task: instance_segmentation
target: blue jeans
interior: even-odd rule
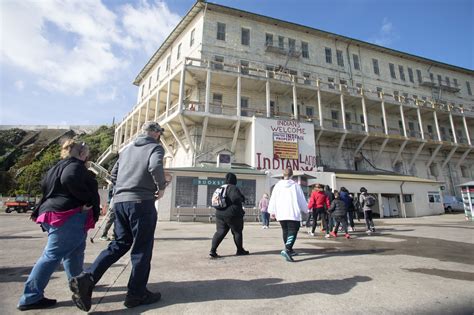
[[[154,236],[157,220],[157,214],[153,200],[145,200],[141,201],[121,202],[114,203],[115,216],[114,227],[115,240],[110,243],[106,249],[102,251],[90,267],[84,271],[91,274],[96,284],[110,267],[131,249],[131,257],[132,269],[128,284],[128,295],[141,296],[145,294],[150,271],[150,265],[152,256],[154,241]]]
[[[29,305],[37,302],[44,297],[44,291],[53,273],[62,261],[68,279],[78,275],[82,272],[84,259],[84,252],[86,244],[86,238],[87,234],[84,228],[86,220],[87,214],[77,213],[72,216],[60,227],[54,227],[47,224],[42,224],[43,228],[48,231],[48,240],[41,257],[38,260],[34,266],[25,284],[24,292],[19,301],[19,305]]]
[[[270,213],[266,212],[261,212],[261,218],[263,227],[264,226],[269,226]]]

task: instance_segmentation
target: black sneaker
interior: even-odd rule
[[[74,293],[71,298],[75,305],[81,310],[85,311],[89,311],[91,307],[91,302],[92,292],[95,285],[91,273],[82,273],[78,276],[70,279],[69,284],[70,290]]]
[[[249,251],[242,249],[241,250],[237,250],[236,255],[237,256],[245,255],[249,255],[250,254]]]
[[[221,256],[216,253],[218,252],[214,252],[212,250],[209,254],[210,257],[213,258],[221,258]]]
[[[136,307],[140,305],[145,305],[152,304],[158,302],[161,298],[161,293],[158,292],[154,293],[147,290],[146,289],[146,293],[144,295],[139,297],[130,295],[127,294],[124,304],[125,307],[130,308]]]
[[[43,297],[42,299],[34,303],[25,305],[19,305],[18,304],[17,309],[21,311],[25,311],[35,309],[41,309],[48,308],[55,305],[57,302],[57,300],[55,299],[50,299]]]

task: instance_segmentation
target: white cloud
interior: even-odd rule
[[[25,87],[25,85],[23,81],[21,80],[19,80],[14,83],[15,87],[18,91],[23,91]]]
[[[30,1],[0,1],[1,22],[0,33],[1,42],[0,49],[0,61],[17,67],[34,75],[39,86],[49,91],[80,95],[86,90],[106,84],[105,93],[97,95],[103,100],[115,98],[116,91],[114,84],[115,74],[127,68],[133,60],[133,52],[144,51],[153,52],[173,27],[179,20],[179,16],[171,12],[164,2],[154,0],[150,3],[144,0],[135,7],[128,4],[118,8],[116,13],[105,6],[101,1],[91,0],[64,1],[52,0]]]
[[[389,18],[384,17],[382,24],[378,32],[378,34],[371,39],[369,41],[381,46],[388,46],[394,41],[398,39],[398,36],[393,25],[388,19]]]

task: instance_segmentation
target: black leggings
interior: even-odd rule
[[[349,224],[353,229],[355,225],[354,222],[354,216],[355,212],[353,211],[348,211],[348,216]]]
[[[237,251],[243,251],[243,238],[242,233],[244,225],[243,217],[225,217],[221,218],[216,216],[216,231],[213,237],[212,242],[211,252],[215,252],[222,241],[230,230],[232,232]]]
[[[373,229],[374,228],[374,224],[372,218],[372,210],[365,210],[364,212],[364,216],[366,224],[367,230]]]
[[[312,228],[311,232],[314,233],[317,225],[318,217],[323,223],[323,229],[326,229],[325,221],[326,223],[325,216],[326,214],[324,208],[315,208],[317,209],[313,209],[312,216],[313,214],[313,221]]]
[[[336,220],[335,226],[333,231],[337,234],[340,224],[342,224],[342,227],[344,231],[347,235],[348,232],[347,227],[347,217],[345,216],[336,216],[338,217],[334,217],[335,222]]]
[[[283,239],[284,245],[285,243],[285,248],[286,250],[291,251],[296,240],[297,236],[300,226],[300,222],[298,221],[282,220],[284,221],[279,221],[282,229]]]

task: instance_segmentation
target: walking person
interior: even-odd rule
[[[361,206],[364,213],[364,217],[366,225],[367,232],[370,236],[371,233],[375,232],[375,228],[372,217],[372,208],[375,204],[375,197],[367,193],[367,189],[365,187],[361,187],[360,190],[361,194],[359,197],[359,201]]]
[[[326,209],[330,206],[329,200],[324,191],[324,186],[320,184],[316,184],[315,188],[312,193],[308,205],[308,209],[312,210],[313,216],[313,222],[310,234],[312,236],[314,236],[315,231],[317,224],[317,220],[319,216],[323,220]]]
[[[347,211],[346,204],[340,197],[340,193],[335,191],[334,196],[335,198],[332,202],[328,210],[335,223],[334,227],[330,233],[330,236],[337,237],[338,230],[340,225],[342,225],[342,229],[345,233],[345,238],[348,239],[350,238],[347,227]]]
[[[302,190],[299,184],[292,180],[293,172],[291,168],[284,169],[283,178],[274,187],[270,200],[268,209],[269,213],[279,221],[282,229],[284,248],[281,252],[281,254],[289,263],[295,260],[291,257],[295,255],[293,248],[300,226],[301,216],[301,212],[308,213],[307,203]]]
[[[89,152],[87,144],[70,139],[62,145],[61,160],[48,171],[43,179],[41,186],[43,196],[40,203],[30,218],[42,226],[42,230],[48,232],[48,239],[42,255],[35,264],[27,280],[17,308],[21,311],[51,307],[56,304],[56,300],[44,297],[44,291],[52,274],[62,262],[65,271],[68,279],[78,275],[82,272],[84,259],[84,251],[86,246],[87,230],[93,228],[99,216],[100,208],[97,181],[89,173],[85,165]]]
[[[354,223],[353,219],[355,210],[353,202],[353,198],[349,192],[345,187],[341,187],[339,196],[341,200],[345,203],[347,212],[347,219],[348,223],[350,226],[350,231],[354,231]]]
[[[269,227],[270,214],[268,212],[269,197],[267,193],[264,193],[262,198],[259,202],[259,208],[261,212],[262,228],[266,229],[270,228]]]
[[[159,292],[153,293],[146,289],[149,276],[157,217],[157,212],[154,204],[155,198],[160,199],[163,195],[167,183],[164,176],[163,165],[164,150],[159,141],[164,130],[157,122],[145,122],[142,127],[142,133],[120,153],[119,157],[111,173],[112,181],[115,185],[114,208],[116,217],[114,223],[115,239],[99,255],[89,268],[69,282],[70,288],[73,293],[72,300],[79,309],[86,311],[90,309],[93,288],[107,270],[112,265],[131,249],[131,257],[132,269],[127,288],[127,293],[124,304],[127,308],[154,303],[160,300],[161,296]]]
[[[115,219],[115,214],[113,206],[113,186],[112,184],[110,188],[109,186],[108,195],[108,200],[107,219],[100,240],[106,241],[110,241],[115,239],[115,237],[113,234],[110,238],[108,235],[108,232],[112,225]]]
[[[215,217],[216,215],[216,231],[212,240],[211,249],[209,254],[211,258],[220,258],[221,256],[217,254],[217,248],[230,230],[232,232],[234,241],[236,248],[236,256],[245,255],[249,255],[249,252],[243,248],[243,235],[242,235],[244,224],[243,218],[245,213],[243,209],[243,204],[245,198],[237,186],[237,178],[235,174],[231,173],[227,173],[225,177],[226,190],[225,197],[227,207],[221,210],[216,210]]]

